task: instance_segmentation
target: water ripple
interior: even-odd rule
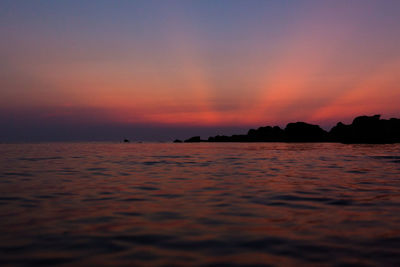
[[[400,266],[400,155],[400,145],[380,146],[369,145],[256,143],[252,144],[122,144],[100,143],[56,144],[0,144],[0,266],[58,265],[101,266],[360,266]]]

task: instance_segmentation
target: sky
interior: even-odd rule
[[[269,0],[157,1],[87,1],[0,0],[0,142],[17,141],[89,141],[129,139],[151,141],[164,141],[196,135],[206,136],[220,134],[246,133],[248,129],[268,125],[285,126],[288,122],[303,121],[321,125],[327,130],[339,121],[349,123],[358,115],[382,114],[383,118],[400,117],[400,0],[371,0],[302,1]]]

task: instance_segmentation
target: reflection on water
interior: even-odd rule
[[[181,266],[316,265],[400,265],[400,145],[286,144],[282,143],[260,144],[130,144],[79,143],[75,144],[0,144],[0,264],[50,264],[165,266]]]

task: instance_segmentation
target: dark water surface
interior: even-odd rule
[[[55,143],[51,144],[0,144],[0,265],[61,265],[198,266],[299,265],[338,266],[345,265],[400,266],[400,145],[287,144],[283,143],[229,144],[170,144]]]

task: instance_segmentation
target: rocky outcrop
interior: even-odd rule
[[[358,117],[353,120],[352,124],[346,125],[340,122],[334,127],[332,129],[329,134],[332,141],[346,143],[393,143],[400,142],[400,119],[391,118],[390,120],[380,119],[380,115],[375,115],[373,116],[362,116]]]
[[[193,137],[192,137],[188,139],[187,139],[183,142],[188,143],[198,142],[202,142],[205,140],[201,140],[200,136],[195,136]]]
[[[328,141],[328,133],[319,126],[302,122],[297,122],[295,123],[289,123],[286,127],[284,131],[284,141],[287,142],[323,142]]]
[[[353,143],[395,143],[400,142],[400,119],[393,118],[388,120],[384,119],[380,119],[380,115],[373,116],[362,116],[356,117],[350,125],[346,125],[340,122],[328,132],[324,130],[319,126],[302,122],[290,123],[283,129],[277,126],[272,127],[270,126],[260,127],[257,129],[250,129],[246,135],[235,135],[229,136],[223,135],[219,135],[203,140],[198,136],[192,137],[183,142],[273,142],[330,142]]]

